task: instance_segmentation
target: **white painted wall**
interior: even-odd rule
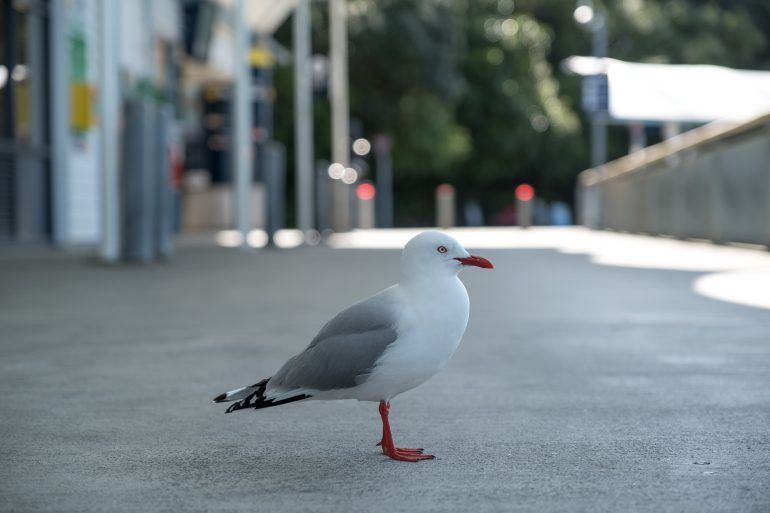
[[[120,55],[122,71],[132,78],[152,78],[155,73],[155,60],[156,42],[159,38],[168,41],[177,41],[181,39],[181,14],[179,4],[176,0],[132,0],[120,2],[120,13],[122,26]]]
[[[64,245],[95,244],[100,240],[101,231],[99,219],[100,207],[100,179],[98,166],[99,158],[99,139],[96,125],[88,132],[80,134],[73,132],[67,119],[66,153],[69,159],[66,179],[61,182],[65,192],[59,196],[63,202],[62,211],[67,219],[59,240]],[[94,86],[97,82],[98,63],[96,26],[97,20],[96,0],[73,0],[64,3],[65,34],[66,43],[69,48],[69,37],[76,32],[82,32],[86,42],[86,80]],[[67,62],[65,69],[67,75],[66,86],[69,87],[71,63]],[[70,54],[68,50],[64,55],[69,62]]]

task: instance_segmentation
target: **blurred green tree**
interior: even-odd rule
[[[393,0],[378,1],[360,0],[351,3],[351,111],[362,120],[368,133],[389,132],[395,136],[394,157],[399,199],[418,194],[426,205],[419,221],[430,222],[432,189],[442,180],[456,183],[463,199],[477,199],[490,213],[510,202],[515,184],[525,180],[550,188],[549,195],[568,198],[575,165],[556,156],[551,148],[566,145],[580,153],[579,121],[567,98],[561,95],[548,56],[553,36],[551,30],[526,13],[515,13],[512,1],[482,0],[464,2]]]
[[[530,13],[516,9],[512,0],[481,0],[464,3],[459,13],[464,19],[466,47],[462,61],[462,72],[467,82],[467,91],[458,104],[458,118],[473,136],[473,152],[463,164],[462,183],[467,195],[484,205],[487,217],[511,203],[513,190],[517,183],[528,182],[535,186],[539,194],[552,199],[569,199],[572,178],[575,172],[575,157],[581,153],[580,122],[569,97],[562,94],[552,64],[548,59],[554,34],[552,29],[539,21]]]
[[[396,220],[398,224],[432,224],[432,189],[441,181],[456,181],[458,167],[472,152],[471,140],[467,128],[458,123],[456,115],[458,100],[466,89],[460,65],[464,43],[462,22],[453,3],[436,0],[416,1],[410,0],[357,0],[350,3],[350,59],[351,115],[362,122],[366,137],[380,132],[392,135],[396,194]]]

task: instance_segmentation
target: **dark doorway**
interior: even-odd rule
[[[37,0],[0,0],[0,244],[41,241],[48,238],[50,231],[50,218],[47,114],[48,110],[46,89],[48,84],[47,47],[48,2]]]

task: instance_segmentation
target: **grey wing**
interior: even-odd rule
[[[336,316],[324,326],[303,352],[288,360],[280,370],[270,379],[268,388],[276,390],[312,389],[322,391],[354,387],[364,381],[377,360],[397,337],[393,304],[388,296],[381,293],[353,305]]]

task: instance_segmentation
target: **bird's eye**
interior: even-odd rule
[[[447,251],[448,251],[446,247],[442,245],[443,246],[439,246],[437,249],[438,252],[444,254],[442,253],[447,253]]]

